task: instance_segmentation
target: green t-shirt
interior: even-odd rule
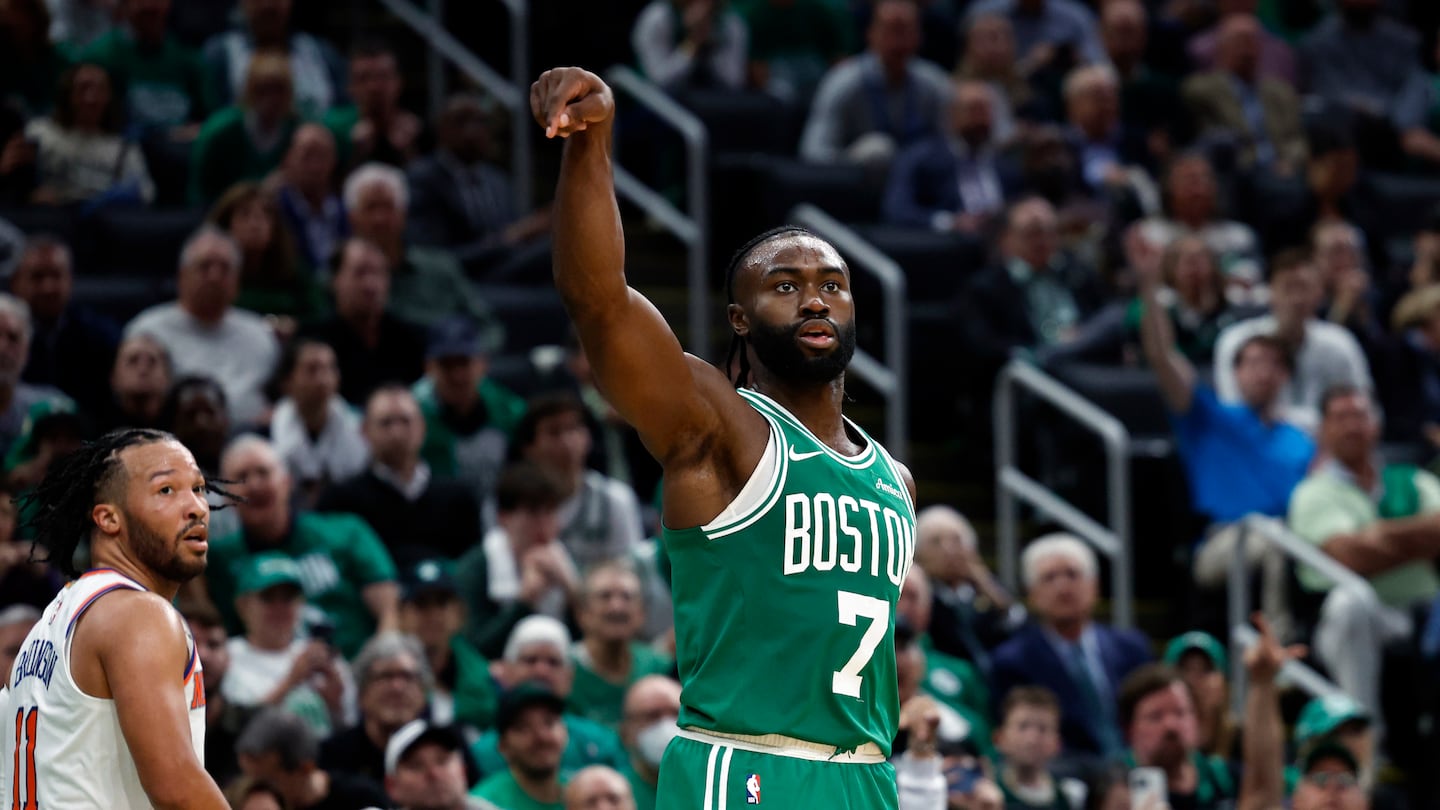
[[[616,684],[605,679],[589,667],[589,656],[582,642],[576,642],[572,650],[572,659],[575,664],[574,684],[568,702],[570,710],[576,714],[617,731],[623,718],[623,702],[629,687],[641,678],[653,674],[668,674],[673,668],[672,659],[639,642],[631,643],[632,665],[630,676],[624,683]]]
[[[1396,518],[1440,512],[1440,480],[1430,473],[1413,467],[1389,467],[1381,474],[1386,490],[1378,499],[1363,491],[1333,465],[1327,465],[1307,476],[1296,488],[1290,500],[1288,522],[1295,534],[1318,546],[1334,535],[1356,532],[1386,517]],[[1440,591],[1440,579],[1430,563],[1412,562],[1368,578],[1380,600],[1389,606],[1408,610],[1414,603],[1432,600]],[[1315,570],[1301,565],[1297,573],[1302,584],[1309,590],[1325,590],[1333,584]],[[1398,498],[1414,501],[1403,508],[1393,510],[1385,506]]]
[[[508,770],[506,769],[484,780],[471,791],[471,795],[488,800],[504,810],[564,810],[564,802],[549,803],[537,801],[524,791]],[[563,776],[560,780],[562,787],[566,781]]]
[[[628,757],[618,770],[626,778],[630,785],[635,802],[636,810],[655,810],[657,799],[657,785],[647,782],[634,768]]]
[[[295,516],[290,533],[275,550],[290,556],[299,567],[307,601],[326,615],[335,627],[334,643],[348,659],[353,657],[376,630],[376,620],[363,598],[363,588],[373,584],[396,580],[396,569],[388,551],[369,525],[355,515],[302,512]],[[248,544],[243,529],[213,541],[210,546],[207,580],[210,595],[232,632],[240,632],[241,626],[235,610],[236,580],[240,571],[250,557],[259,551]]]
[[[1061,789],[1057,781],[1053,785],[1053,795],[1050,802],[1043,804],[1035,804],[1026,800],[1013,790],[1005,779],[997,777],[996,782],[1003,795],[1005,810],[1071,810],[1071,806],[1066,795]]]
[[[454,711],[456,719],[481,730],[488,729],[493,725],[497,706],[497,691],[489,671],[489,662],[461,635],[457,634],[450,642],[450,648],[456,673],[456,681],[454,687]]]
[[[80,61],[97,63],[106,69],[118,88],[124,88],[131,122],[147,129],[162,129],[186,124],[201,119],[203,92],[203,74],[198,54],[168,35],[158,48],[146,48],[140,45],[128,29],[120,27],[102,36],[82,51]]]
[[[744,0],[736,4],[736,10],[744,20],[750,33],[749,53],[752,59],[758,61],[803,56],[824,64],[840,59],[851,50],[850,22],[845,5],[825,0],[797,0],[791,3],[775,3],[770,0]]]
[[[568,713],[563,717],[568,734],[568,744],[562,756],[561,767],[562,774],[570,774],[590,765],[605,765],[619,770],[627,759],[618,735],[595,722]],[[492,729],[484,733],[472,746],[471,753],[483,779],[507,771],[505,760],[498,750],[498,733]]]
[[[468,433],[463,433],[445,417],[443,406],[435,392],[433,381],[427,376],[421,378],[412,388],[425,420],[426,432],[420,455],[435,475],[459,479],[471,485],[482,500],[489,499],[504,463],[510,439],[526,408],[525,400],[501,384],[489,378],[482,379],[477,388],[484,415]]]
[[[927,671],[920,687],[925,693],[949,706],[962,716],[971,726],[970,737],[984,755],[993,759],[995,755],[989,718],[989,694],[987,686],[976,668],[969,662],[935,651],[927,633],[919,639],[926,653]]]
[[[196,204],[208,204],[219,198],[231,185],[244,180],[260,181],[281,164],[292,137],[302,121],[293,117],[283,125],[283,131],[270,148],[262,150],[257,148],[250,136],[245,121],[245,113],[241,108],[232,106],[216,112],[205,122],[191,149],[190,201]]]

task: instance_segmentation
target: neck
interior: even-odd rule
[[[1068,619],[1061,621],[1053,621],[1049,624],[1053,632],[1068,641],[1074,642],[1079,640],[1088,622],[1083,619]]]
[[[407,458],[399,460],[397,464],[393,464],[384,462],[377,462],[397,478],[406,483],[408,483],[413,480],[418,468],[418,459]]]
[[[271,652],[281,651],[287,649],[295,637],[292,630],[279,631],[261,626],[254,632],[247,634],[246,639],[250,644],[258,649]]]
[[[7,410],[12,402],[17,381],[0,381],[0,411]]]
[[[517,769],[512,767],[511,772],[516,781],[528,796],[538,802],[558,805],[563,800],[561,787],[557,778],[558,774],[554,772],[541,777],[533,777]]]
[[[625,682],[629,677],[633,662],[633,657],[628,643],[622,639],[613,640],[603,639],[591,635],[585,637],[582,642],[591,660],[592,668],[598,673],[612,681]]]
[[[373,718],[366,717],[363,723],[363,728],[367,738],[379,748],[383,750],[390,737],[397,729],[387,725],[383,725]]]
[[[793,383],[781,380],[762,366],[754,363],[752,357],[751,374],[753,388],[778,402],[827,445],[837,450],[853,446],[853,441],[846,430],[843,416],[844,382],[844,374],[827,383]]]
[[[1292,350],[1298,349],[1304,341],[1306,329],[1306,318],[1292,320],[1276,318],[1275,335],[1288,344]]]
[[[357,334],[367,346],[373,347],[378,343],[380,328],[383,317],[383,311],[367,312],[358,312],[342,313],[341,317]]]
[[[186,304],[182,301],[180,304],[181,308],[191,317],[205,326],[214,326],[220,323],[223,319],[226,313],[225,309],[210,310],[210,309],[194,307]]]
[[[426,654],[432,672],[437,674],[447,668],[450,662],[451,652],[450,647],[448,642],[443,642],[433,646],[426,645]]]
[[[900,86],[906,81],[908,60],[903,59],[891,61],[879,59],[879,66],[886,83],[892,86]]]
[[[1337,458],[1340,464],[1352,473],[1361,487],[1366,490],[1373,488],[1378,477],[1378,471],[1373,456],[1367,455],[1358,459],[1354,459],[1349,461]]]
[[[273,544],[282,539],[288,529],[290,517],[287,510],[276,510],[274,516],[267,517],[252,525],[245,525],[245,531],[267,544]]]
[[[392,270],[392,276],[404,259],[404,242],[403,237],[398,235],[392,239],[383,243],[378,243],[382,247],[391,266]]]
[[[126,414],[138,417],[145,422],[152,422],[157,418],[165,397],[162,393],[142,392],[132,392],[117,395],[117,401],[122,411]]]
[[[152,592],[168,601],[174,601],[180,587],[180,583],[166,579],[148,567],[131,558],[127,548],[115,539],[103,536],[95,540],[96,546],[92,556],[92,566],[96,568],[109,568],[133,580]]]
[[[1003,771],[1003,777],[1007,783],[1024,787],[1041,787],[1050,784],[1050,774],[1042,767],[1012,763],[1006,765]]]
[[[296,404],[297,410],[307,431],[313,434],[317,434],[323,431],[328,421],[329,412],[328,407],[328,400],[320,400],[315,402],[302,403],[297,400]]]
[[[320,186],[309,188],[302,188],[298,186],[294,186],[304,200],[314,211],[318,212],[322,210],[325,203],[328,198],[328,190],[325,186]]]
[[[1192,794],[1198,781],[1198,775],[1188,756],[1182,758],[1177,762],[1166,765],[1155,763],[1165,771],[1169,788],[1173,793]]]

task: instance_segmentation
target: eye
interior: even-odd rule
[[[834,281],[828,281],[821,287],[824,291],[833,293],[841,291],[840,285]]]
[[[160,488],[158,492],[162,495],[168,495],[173,493],[173,488],[167,485]]]
[[[778,292],[787,293],[798,289],[794,283],[790,281],[782,281],[776,284],[775,288]]]

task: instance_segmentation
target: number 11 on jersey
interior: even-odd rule
[[[28,711],[23,707],[17,710],[14,733],[15,749],[14,761],[11,810],[38,810],[36,791],[37,780],[36,776],[35,753],[38,719],[38,707],[31,707]]]
[[[859,617],[869,619],[870,623],[861,638],[858,648],[849,660],[840,670],[833,673],[832,688],[833,693],[859,699],[863,678],[859,674],[870,661],[889,626],[890,603],[885,600],[851,592],[839,591],[837,595],[840,624],[856,627]]]

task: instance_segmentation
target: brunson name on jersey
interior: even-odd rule
[[[783,573],[787,576],[812,570],[824,572],[838,568],[849,573],[867,572],[872,578],[881,576],[883,552],[884,574],[895,586],[900,586],[908,572],[914,549],[914,534],[911,522],[894,509],[869,500],[821,492],[812,494],[796,493],[787,495],[785,501],[786,528]]]
[[[34,677],[44,682],[44,686],[48,689],[59,656],[49,640],[37,639],[32,641],[29,647],[20,653],[14,668],[14,678],[11,688],[16,687],[25,678]]]

